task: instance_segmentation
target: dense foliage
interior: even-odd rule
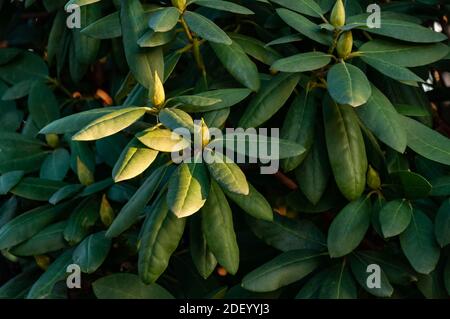
[[[450,145],[449,80],[448,6],[437,0],[393,1],[381,5],[381,28],[368,28],[366,9],[373,1],[339,0],[174,0],[170,1],[110,0],[0,0],[0,298],[212,298],[268,297],[273,298],[448,298],[450,291]],[[191,162],[174,163],[169,152],[187,151],[196,141],[173,132],[181,128],[200,136],[200,147],[210,158],[225,159],[214,147],[236,137],[230,134],[214,139],[210,128],[280,128],[280,170],[272,175],[259,174],[265,158],[256,163],[238,164],[228,160],[203,162],[195,152]],[[67,266],[77,263],[82,271],[82,289],[69,289],[66,284]],[[369,264],[381,267],[381,288],[367,286]],[[81,28],[68,27],[76,8],[70,5],[80,5]],[[243,157],[250,155],[248,146],[235,151]]]

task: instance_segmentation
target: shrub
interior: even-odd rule
[[[448,298],[450,291],[450,200],[450,140],[441,133],[448,133],[448,90],[438,71],[448,71],[449,49],[447,36],[428,27],[445,15],[450,6],[433,1],[399,1],[381,5],[381,28],[368,28],[367,21],[377,17],[365,12],[371,1],[297,0],[186,1],[88,0],[0,2],[3,41],[0,56],[1,129],[0,140],[0,243],[2,272],[0,294],[2,298],[106,298],[231,297],[347,298],[398,297]],[[269,138],[248,133],[246,144],[237,132],[218,136],[216,128],[259,128],[281,128],[280,137],[269,145],[279,147],[280,170],[271,175],[258,171],[273,155],[259,156],[259,162],[250,161],[252,146]],[[235,138],[244,143],[234,150],[248,162],[236,163],[218,151],[220,145]],[[80,266],[83,289],[68,289],[65,278],[78,269],[73,264]],[[191,156],[191,161],[176,162],[171,151]],[[202,161],[201,155],[208,155],[212,162]],[[76,27],[79,11],[81,28]]]

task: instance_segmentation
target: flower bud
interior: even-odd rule
[[[353,38],[352,33],[351,31],[347,31],[342,34],[339,39],[337,45],[337,52],[339,57],[341,58],[345,58],[349,56],[351,54],[353,46]]]
[[[202,147],[204,147],[209,144],[210,140],[210,134],[209,129],[203,119],[202,120],[201,125],[202,143]]]
[[[95,180],[93,174],[83,161],[77,156],[76,162],[78,179],[82,185],[87,186],[93,184]]]
[[[186,7],[186,0],[172,0],[172,5],[182,11],[184,11]]]
[[[345,25],[346,16],[344,4],[343,4],[342,0],[337,0],[335,4],[331,13],[331,17],[330,20],[331,24],[335,27],[341,27]]]
[[[165,93],[163,85],[160,78],[158,74],[155,70],[154,75],[154,79],[153,88],[151,93],[152,95],[151,100],[153,104],[153,106],[157,107],[162,105],[165,101]]]
[[[59,138],[57,134],[46,134],[45,137],[46,141],[49,146],[53,148],[57,148],[59,144]]]
[[[369,167],[367,173],[367,184],[371,189],[376,190],[380,189],[381,185],[381,181],[378,172],[369,165]]]
[[[109,227],[112,223],[115,217],[114,211],[106,197],[106,195],[103,195],[101,202],[100,211],[100,218],[103,224],[107,227]]]

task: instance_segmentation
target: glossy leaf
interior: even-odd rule
[[[411,221],[412,213],[412,209],[411,205],[408,201],[404,200],[396,200],[389,202],[383,206],[379,214],[379,217],[382,231],[385,238],[393,237],[400,234],[407,228]]]
[[[81,271],[85,273],[92,273],[96,271],[102,264],[106,258],[108,254],[111,247],[111,240],[105,237],[105,232],[99,232],[89,236],[81,242],[73,252],[73,262],[80,266]]]

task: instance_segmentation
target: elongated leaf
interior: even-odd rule
[[[126,273],[119,273],[100,278],[93,283],[93,289],[97,298],[102,299],[172,299],[173,297],[167,290],[157,284],[146,285],[142,283],[137,275]]]
[[[139,46],[144,48],[146,47],[151,48],[161,46],[166,44],[173,40],[176,35],[175,29],[167,32],[154,32],[153,30],[149,30],[151,31],[146,32],[138,41]]]
[[[266,85],[262,87],[256,96],[252,100],[239,121],[239,126],[244,128],[257,127],[264,123],[268,120],[283,106],[290,96],[299,80],[299,76],[296,74],[288,74],[284,73],[276,76],[269,81]]]
[[[209,105],[194,105],[186,104],[181,106],[180,108],[188,112],[202,112],[209,111],[218,110],[226,108],[233,106],[237,104],[246,98],[250,95],[251,91],[250,89],[242,88],[236,88],[232,89],[222,89],[209,91],[198,94],[197,96],[200,96],[216,100],[217,102],[213,104]]]
[[[172,130],[175,130],[179,128],[185,128],[192,132],[194,131],[194,122],[191,116],[185,112],[179,109],[163,109],[159,114],[159,119],[162,124],[166,127]]]
[[[48,68],[45,62],[37,55],[31,52],[21,52],[17,57],[9,63],[4,65],[0,65],[0,79],[2,79],[6,82],[11,84],[15,84],[27,80],[45,80],[48,75]]]
[[[211,175],[217,182],[221,187],[231,192],[238,194],[247,195],[249,192],[249,187],[245,175],[237,165],[229,159],[221,154],[213,152],[205,148],[204,157],[205,155],[208,159],[205,158],[207,165],[209,171]]]
[[[435,219],[434,230],[436,237],[437,241],[442,248],[450,243],[450,199],[446,199],[441,206],[438,211]]]
[[[323,10],[322,9],[314,0],[305,0],[301,1],[289,0],[271,0],[271,2],[278,4],[284,7],[300,13],[314,17],[322,17]]]
[[[315,131],[316,117],[318,106],[317,100],[307,92],[302,94],[295,99],[287,113],[285,120],[281,129],[281,137],[283,138],[297,143],[305,148],[305,152],[298,156],[285,159],[282,163],[283,169],[288,172],[291,171],[300,165],[306,157],[313,143]]]
[[[331,56],[327,54],[320,52],[309,52],[295,55],[285,58],[278,60],[274,63],[273,63],[271,68],[283,72],[303,72],[316,70],[321,68],[327,65],[331,62]]]
[[[64,279],[67,274],[67,266],[73,263],[72,258],[72,248],[62,253],[49,267],[39,278],[33,285],[25,298],[30,299],[42,299],[47,298],[51,295],[54,285],[59,281]]]
[[[65,186],[60,189],[57,191],[50,197],[49,202],[50,203],[54,205],[66,199],[74,196],[78,193],[83,189],[83,185],[79,184],[72,184]]]
[[[361,105],[367,102],[371,96],[372,92],[371,86],[365,74],[358,68],[352,65],[343,62],[335,65],[330,69],[327,76],[328,90],[333,99],[340,104],[347,104],[356,107]]]
[[[0,176],[0,195],[6,195],[12,188],[18,184],[25,174],[25,172],[23,171],[11,171]]]
[[[440,176],[432,180],[432,188],[431,195],[434,196],[450,196],[450,176]]]
[[[12,190],[11,188],[11,193],[24,198],[32,200],[41,201],[48,201],[51,196],[62,187],[67,185],[63,182],[50,180],[31,177],[24,177]]]
[[[324,45],[331,45],[331,37],[324,33],[320,27],[305,17],[299,14],[289,10],[282,8],[276,10],[277,13],[284,22],[301,34],[314,41]]]
[[[39,277],[40,273],[38,267],[31,267],[25,270],[5,283],[0,287],[0,299],[23,299],[26,295],[30,287]]]
[[[95,62],[100,48],[100,40],[93,38],[87,36],[81,33],[81,29],[89,25],[97,20],[101,18],[102,10],[102,6],[98,4],[88,6],[84,6],[80,8],[80,22],[81,28],[72,28],[73,36],[73,41],[72,43],[74,51],[74,54],[78,63],[82,65],[89,65]],[[72,63],[76,63],[73,60]]]
[[[250,218],[248,220],[249,225],[256,236],[269,245],[274,247],[282,251],[298,250],[302,249],[311,250],[322,250],[326,249],[326,241],[324,236],[321,232],[312,222],[305,220],[290,219],[275,214],[272,222]]]
[[[382,231],[385,238],[392,237],[401,234],[408,226],[411,220],[412,214],[412,209],[411,205],[408,201],[404,200],[396,200],[388,203],[382,208],[379,214],[379,217]]]
[[[383,40],[374,40],[364,44],[359,48],[362,55],[371,58],[376,58],[397,65],[405,67],[413,67],[427,65],[439,60],[448,54],[449,49],[448,46],[441,44],[418,45],[406,44],[398,42],[391,42]]]
[[[406,68],[397,65],[392,63],[387,60],[384,60],[377,58],[369,56],[361,56],[362,60],[366,63],[380,72],[385,75],[399,81],[406,81],[421,82],[425,82],[421,78],[411,71]]]
[[[333,267],[328,270],[326,275],[322,282],[319,293],[318,298],[321,299],[357,299],[357,288],[349,270],[349,266],[347,266],[345,261],[340,264]]]
[[[234,78],[245,86],[253,91],[258,91],[260,87],[260,83],[258,71],[256,66],[250,59],[240,45],[236,41],[232,41],[230,44],[210,43],[216,55],[227,70]]]
[[[333,102],[330,98],[326,98],[323,105],[324,122],[327,148],[331,166],[336,182],[340,190],[345,197],[350,200],[356,200],[364,191],[366,180],[366,172],[368,167],[364,141],[358,124],[356,115],[353,109],[347,105],[340,106]]]
[[[413,213],[412,220],[405,232],[400,235],[400,242],[402,250],[412,266],[416,271],[422,274],[430,274],[435,268],[439,259],[440,254],[440,250],[435,238],[434,235],[433,223],[424,213],[417,209],[415,209]]]
[[[190,228],[190,250],[193,262],[201,276],[206,279],[212,274],[216,267],[217,261],[207,244],[206,240],[201,227],[201,214],[197,214],[191,219]]]
[[[111,247],[111,240],[105,237],[105,232],[99,232],[89,236],[81,242],[73,252],[73,262],[80,266],[81,271],[85,273],[92,273],[96,271],[102,264],[106,258],[108,254]]]
[[[150,28],[157,32],[165,32],[169,31],[174,28],[178,21],[180,14],[179,10],[174,7],[169,7],[165,8],[161,8],[151,13],[148,24]]]
[[[230,12],[239,14],[243,14],[247,15],[254,14],[252,11],[243,6],[233,3],[233,2],[217,0],[194,0],[193,2],[197,5],[213,9],[217,9],[217,10]]]
[[[182,150],[190,146],[190,142],[186,139],[180,135],[176,133],[166,129],[153,129],[153,128],[142,132],[136,135],[139,141],[148,147],[159,151],[166,152],[177,152]]]
[[[365,105],[357,108],[356,111],[358,115],[366,126],[382,141],[400,153],[404,153],[407,145],[407,135],[400,117],[394,107],[386,96],[372,84],[372,95]]]
[[[239,44],[246,54],[263,63],[267,65],[271,65],[277,60],[281,58],[281,56],[278,52],[271,48],[267,46],[261,41],[252,37],[247,36],[240,34],[234,33],[230,35],[232,40]]]
[[[124,108],[105,115],[97,119],[90,123],[74,135],[72,139],[76,141],[86,141],[95,140],[109,136],[114,134],[126,128],[132,124],[144,115],[147,109],[143,107],[130,107],[128,108]]]
[[[91,227],[93,227],[100,216],[99,211],[100,205],[95,198],[88,198],[81,201],[79,205],[73,211],[68,220],[68,222],[64,231],[64,239],[72,245],[76,244],[82,241],[85,236],[89,233]]]
[[[40,174],[40,179],[45,179],[57,181],[62,181],[66,175],[70,167],[70,155],[68,151],[62,148],[59,148],[47,156],[43,163],[41,167]]]
[[[232,41],[224,31],[218,27],[215,23],[199,14],[189,11],[185,11],[182,15],[190,29],[202,38],[211,42],[228,45],[232,45]]]
[[[142,173],[151,165],[158,155],[158,151],[153,150],[146,147],[138,140],[134,137],[122,152],[113,169],[112,175],[114,180],[116,183],[122,181],[134,178]]]
[[[237,243],[233,225],[232,213],[224,194],[223,193],[218,184],[213,181],[212,180],[208,198],[201,211],[202,221],[202,228],[208,247],[214,255],[219,263],[221,265],[231,274],[236,274],[239,266],[239,249]]]
[[[183,234],[186,218],[177,218],[167,207],[165,196],[161,196],[152,208],[151,212],[147,217],[142,230],[142,235],[140,241],[139,258],[138,262],[139,276],[144,283],[153,283],[158,279],[168,266],[170,257],[177,247],[180,240]]]
[[[413,150],[424,157],[443,164],[450,165],[450,140],[437,132],[414,120],[407,117],[402,117],[407,132],[408,140],[408,146]]]
[[[67,221],[61,221],[63,222],[56,223],[46,227],[40,231],[32,237],[19,245],[12,248],[11,251],[14,255],[21,256],[33,256],[47,254],[45,253],[56,251],[66,247],[66,243],[63,237],[63,232],[66,226]]]
[[[187,217],[197,212],[205,203],[207,199],[210,186],[209,183],[209,177],[205,165],[201,162],[194,161],[193,163],[181,163],[178,168],[172,176],[169,182],[167,200],[168,205],[172,212],[179,218]]]
[[[296,250],[287,252],[280,255],[249,273],[243,278],[242,285],[247,290],[258,292],[262,292],[273,291],[290,284],[303,278],[316,269],[319,265],[320,257],[322,254],[314,251],[302,250]]]
[[[267,221],[273,221],[273,215],[272,208],[268,202],[263,195],[258,192],[250,183],[249,185],[249,191],[248,195],[238,194],[231,192],[225,190],[226,195],[242,209],[247,213],[255,218]]]
[[[369,197],[363,197],[349,204],[342,210],[339,213],[333,221],[329,229],[327,242],[330,255],[332,258],[341,257],[350,253],[358,246],[364,237],[370,225],[371,206]]]
[[[164,79],[164,62],[161,48],[141,49],[137,43],[139,39],[147,29],[147,19],[141,4],[139,0],[122,0],[121,4],[120,19],[122,27],[123,43],[126,59],[132,73],[138,82],[143,86],[147,88],[153,87],[153,75],[156,71],[160,79]]]
[[[119,12],[115,12],[99,19],[88,25],[83,29],[81,30],[81,34],[92,38],[99,39],[105,39],[116,38],[122,36],[122,31],[120,21],[120,16]]]

